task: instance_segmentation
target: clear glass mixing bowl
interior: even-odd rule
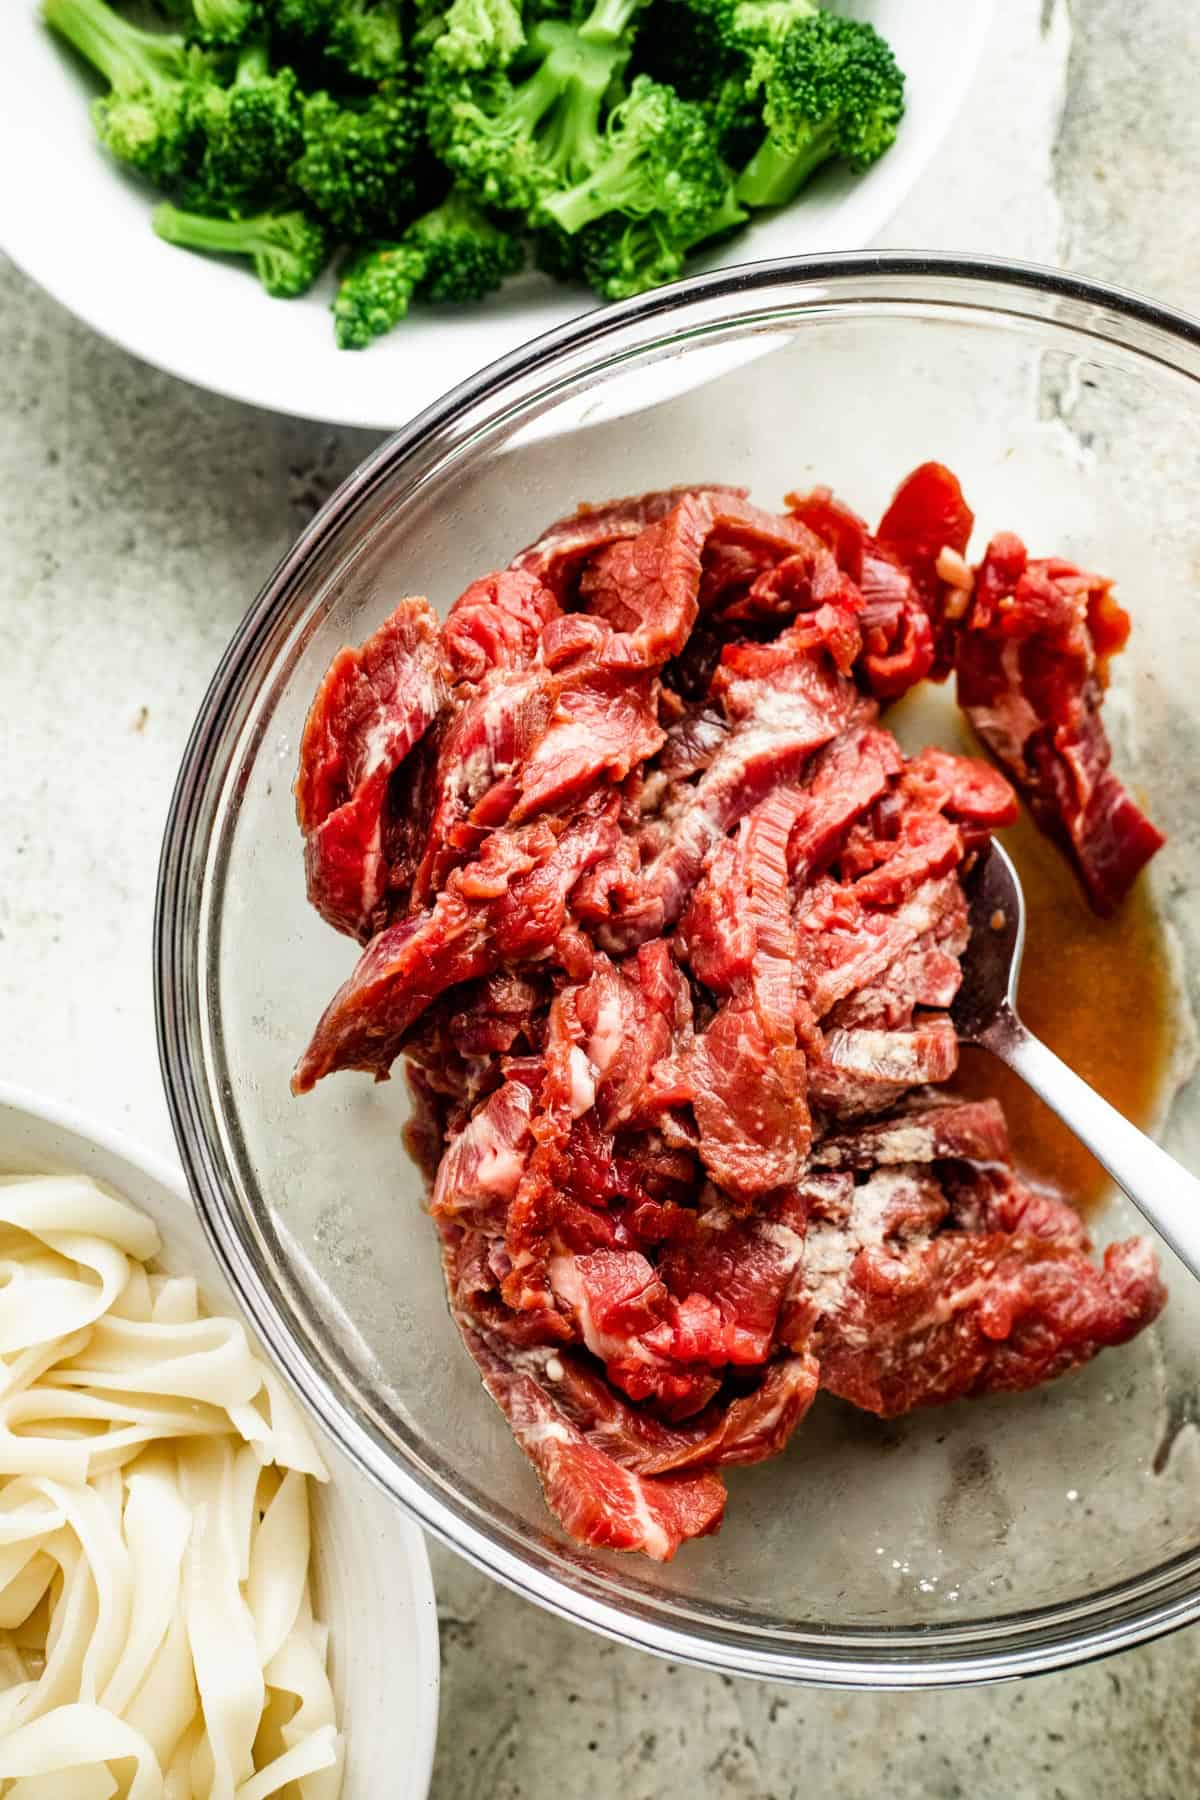
[[[216,1254],[260,1333],[343,1448],[435,1534],[538,1604],[636,1645],[733,1673],[877,1687],[966,1682],[1030,1672],[1121,1647],[1200,1616],[1200,1303],[1167,1255],[1174,1300],[1157,1329],[1048,1389],[880,1423],[823,1397],[784,1458],[734,1475],[725,1528],[666,1566],[580,1550],[564,1540],[449,1320],[419,1179],[402,1146],[406,1084],[342,1074],[295,1101],[287,1078],[315,1020],[356,953],[307,907],[290,789],[305,710],[333,651],[368,634],[404,592],[425,592],[442,605],[579,501],[702,479],[747,484],[765,504],[813,481],[828,482],[870,515],[912,464],[936,456],[961,473],[984,534],[1002,526],[1116,576],[1137,624],[1110,707],[1121,762],[1171,838],[1152,875],[1177,954],[1182,1022],[1200,963],[1200,814],[1194,775],[1200,764],[1200,325],[1145,302],[1047,271],[885,254],[752,266],[697,280],[579,320],[471,380],[379,449],[324,507],[255,601],[213,680],[185,757],[164,845],[157,920],[157,991],[162,1062],[181,1153]],[[1200,1108],[1184,1083],[1163,1115],[1167,1145],[1200,1167]],[[1135,1227],[1117,1201],[1099,1220],[1101,1237]]]

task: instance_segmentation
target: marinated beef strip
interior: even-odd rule
[[[958,701],[984,744],[1024,794],[1036,821],[1071,857],[1093,910],[1105,917],[1116,910],[1139,873],[1165,841],[1111,770],[1111,749],[1100,712],[1112,657],[1126,645],[1130,618],[1113,596],[1111,582],[1060,558],[1031,558],[1019,537],[1007,532],[996,535],[974,571],[963,560],[975,519],[954,475],[938,463],[916,469],[899,487],[875,532],[826,488],[788,497],[792,515],[821,538],[862,593],[862,650],[855,667],[860,681],[883,700],[897,696],[927,675],[938,681],[956,673]]]
[[[366,945],[296,1069],[298,1093],[339,1068],[386,1076],[405,1057],[415,1100],[410,1140],[429,1178],[451,1313],[565,1531],[586,1544],[664,1558],[719,1526],[727,1498],[719,1470],[782,1452],[821,1388],[879,1415],[1049,1380],[1144,1328],[1165,1300],[1151,1249],[1135,1239],[1092,1261],[1084,1225],[1066,1199],[1017,1178],[1000,1105],[945,1094],[959,1052],[950,1019],[968,927],[962,876],[1017,803],[992,766],[932,748],[905,758],[878,710],[916,681],[957,669],[961,701],[984,740],[1070,850],[1098,909],[1111,907],[1160,840],[1112,775],[1099,712],[1106,664],[1129,628],[1106,583],[999,537],[975,573],[964,562],[973,517],[951,472],[926,463],[902,484],[875,533],[826,489],[790,498],[787,515],[764,513],[735,488],[685,487],[580,510],[461,596],[440,628],[425,601],[405,600],[360,651],[342,651],[319,690],[304,736],[296,792],[313,904]]]
[[[1140,871],[1165,841],[1111,770],[1111,751],[1100,713],[1111,657],[1125,645],[1130,619],[1112,597],[1111,583],[1059,559],[1030,559],[1021,541],[1010,533],[993,538],[976,573],[973,597],[957,639],[956,664],[959,700],[980,737],[1027,796],[1035,820],[1071,854],[1093,909],[1105,916],[1115,910]]]

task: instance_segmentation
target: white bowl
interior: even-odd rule
[[[437,1727],[439,1675],[438,1628],[428,1557],[421,1532],[320,1433],[316,1432],[332,1478],[329,1484],[314,1484],[315,1608],[330,1628],[332,1680],[347,1750],[343,1800],[424,1800],[429,1788]],[[66,1108],[0,1082],[0,1172],[82,1171],[142,1207],[161,1231],[164,1267],[196,1274],[213,1308],[234,1314],[241,1312],[209,1249],[179,1173],[148,1152]]]
[[[530,273],[477,307],[420,310],[365,353],[337,351],[328,308],[334,285],[328,276],[305,298],[287,303],[269,298],[243,269],[173,248],[155,238],[148,221],[152,196],[108,159],[95,140],[86,99],[93,90],[78,60],[42,25],[35,0],[5,0],[0,7],[0,165],[13,173],[0,183],[0,244],[33,279],[86,323],[152,364],[209,389],[284,413],[382,429],[400,427],[451,387],[541,333],[587,309],[587,294]],[[896,145],[865,175],[824,171],[797,205],[759,218],[700,268],[862,248],[883,229],[936,151],[968,90],[996,3],[991,0],[832,0],[833,9],[868,19],[887,37],[907,75],[907,111]]]

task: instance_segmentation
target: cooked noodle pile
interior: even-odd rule
[[[328,1477],[287,1389],[254,1353],[241,1322],[207,1313],[193,1277],[154,1272],[159,1237],[152,1220],[80,1176],[0,1179],[0,1793],[8,1800],[251,1800],[337,1800],[343,1757],[326,1666],[326,1633],[312,1612],[307,1476]]]

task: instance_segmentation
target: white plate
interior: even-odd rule
[[[0,7],[0,157],[7,176],[0,183],[0,242],[31,277],[86,323],[149,362],[211,390],[282,412],[334,422],[389,429],[400,426],[444,392],[485,365],[584,310],[587,296],[530,273],[482,304],[465,309],[422,309],[367,352],[337,351],[328,309],[333,283],[329,277],[301,301],[271,300],[243,269],[169,247],[149,227],[150,196],[111,164],[95,141],[88,112],[89,83],[77,60],[49,35],[32,0],[2,0]],[[994,0],[848,0],[840,9],[868,18],[888,38],[908,76],[906,116],[894,149],[862,177],[832,171],[818,178],[800,203],[748,227],[713,264],[861,249],[884,227],[934,153],[967,92],[994,8]]]
[[[321,1615],[330,1626],[331,1674],[348,1752],[342,1800],[426,1800],[437,1730],[439,1667],[437,1618],[428,1558],[421,1532],[317,1431],[333,1480],[314,1486],[316,1597]],[[128,1198],[152,1216],[162,1235],[164,1267],[195,1273],[214,1306],[235,1314],[240,1311],[207,1245],[178,1170],[64,1107],[0,1082],[0,1172],[82,1171]]]

